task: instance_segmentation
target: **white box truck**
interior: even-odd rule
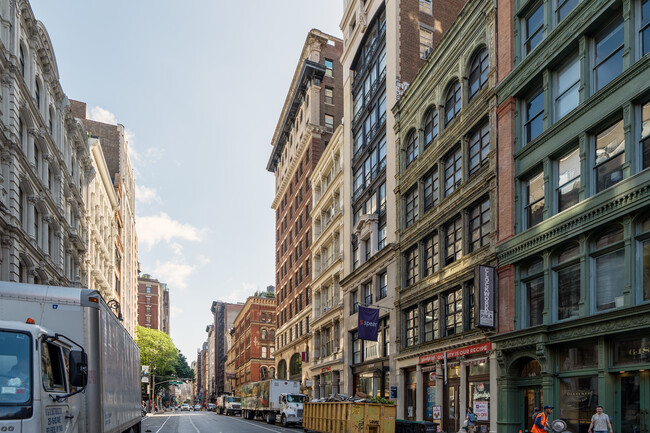
[[[218,397],[216,401],[216,412],[222,415],[241,415],[242,410],[241,407],[241,398],[231,395],[225,394]]]
[[[0,432],[22,433],[139,433],[141,429],[140,353],[138,347],[96,290],[15,283],[0,282]]]
[[[303,416],[303,403],[307,401],[307,396],[300,393],[300,382],[277,379],[271,379],[262,381],[249,383],[242,386],[242,417],[246,419],[254,419],[258,417],[264,419],[267,423],[272,424],[276,422],[278,416],[280,417],[280,421],[285,427],[291,424],[301,424]]]

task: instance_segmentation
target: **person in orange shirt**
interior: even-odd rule
[[[548,417],[553,411],[554,407],[549,405],[545,405],[542,412],[538,413],[535,419],[534,424],[531,430],[531,433],[544,433],[551,430],[547,426],[548,421]]]

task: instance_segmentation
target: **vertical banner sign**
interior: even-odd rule
[[[445,352],[444,355],[443,367],[444,371],[444,384],[447,385],[448,381],[447,362],[447,352]]]
[[[495,328],[494,311],[495,281],[495,268],[487,266],[478,266],[478,291],[476,295],[478,299],[478,314],[475,319],[476,326],[486,328]]]
[[[378,331],[379,309],[377,309],[359,306],[358,317],[358,338],[362,340],[374,341],[378,341]]]

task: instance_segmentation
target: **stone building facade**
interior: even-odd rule
[[[278,377],[301,381],[304,393],[310,393],[309,380],[309,317],[311,313],[311,284],[313,268],[311,261],[311,244],[313,240],[311,211],[312,207],[312,192],[307,179],[342,118],[341,99],[341,68],[338,60],[342,50],[342,40],[313,29],[308,34],[271,142],[273,149],[266,169],[275,174],[275,194],[272,206],[276,213],[276,257],[277,341],[276,364]]]
[[[55,55],[45,27],[34,16],[28,1],[1,2],[0,9],[0,75],[2,79],[0,85],[0,232],[2,237],[0,261],[0,279],[8,281],[81,287],[87,283],[88,264],[84,257],[88,248],[85,194],[92,168],[84,127],[73,118],[68,100],[60,85]]]
[[[650,4],[649,0],[539,2],[498,0],[499,53],[498,116],[500,214],[497,253],[499,264],[499,334],[493,338],[499,369],[499,432],[511,433],[527,427],[534,406],[555,405],[554,415],[566,420],[570,431],[586,431],[596,405],[602,405],[612,417],[613,431],[643,431],[648,428],[650,349],[649,230],[650,186],[650,84],[648,80],[650,63]]]
[[[251,296],[246,301],[243,307],[234,320],[234,343],[230,351],[233,355],[235,372],[235,378],[234,383],[235,395],[241,396],[241,388],[244,384],[275,377],[275,363],[274,359],[276,328],[275,318],[276,308],[275,298]]]
[[[343,206],[347,211],[343,231],[344,277],[341,281],[344,299],[344,349],[350,366],[344,372],[345,393],[354,394],[359,391],[375,396],[389,397],[390,386],[398,386],[393,352],[398,338],[394,305],[395,286],[398,276],[395,251],[396,245],[397,210],[394,192],[396,173],[395,123],[391,109],[451,24],[464,2],[460,0],[435,2],[414,0],[372,1],[351,0],[345,2],[341,26],[344,36],[344,48],[342,56],[344,116],[342,162],[351,172],[345,177]],[[379,342],[365,342],[357,336],[358,317],[357,308],[360,304],[380,309]]]
[[[213,315],[214,339],[215,350],[214,355],[215,395],[218,397],[227,391],[227,387],[228,381],[226,373],[227,354],[231,346],[230,332],[234,325],[234,320],[244,306],[242,303],[235,304],[218,301],[214,301],[211,307],[211,311]]]
[[[344,386],[342,381],[345,362],[342,340],[343,334],[343,300],[340,282],[343,275],[343,183],[344,173],[341,158],[342,144],[342,127],[338,126],[329,144],[324,150],[317,164],[309,178],[313,192],[312,232],[313,236],[312,252],[313,276],[311,287],[312,293],[312,309],[310,330],[312,334],[311,374],[314,398],[326,397],[332,394],[340,393]]]
[[[396,190],[398,216],[397,279],[398,333],[395,358],[398,387],[403,393],[398,399],[398,416],[407,419],[439,422],[443,431],[459,432],[469,406],[478,414],[477,428],[496,432],[496,360],[488,339],[494,329],[494,279],[496,232],[496,100],[494,89],[496,79],[495,12],[492,0],[469,0],[454,23],[431,53],[426,63],[393,109],[396,119],[398,176]],[[484,290],[489,290],[491,323],[480,322],[479,297],[484,297]],[[484,272],[490,273],[492,284],[484,288]]]

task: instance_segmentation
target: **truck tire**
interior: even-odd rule
[[[281,423],[283,427],[287,428],[289,425],[287,421],[286,415],[282,414],[281,419]]]
[[[275,424],[275,414],[269,412],[269,413],[266,414],[266,420],[267,424]]]

